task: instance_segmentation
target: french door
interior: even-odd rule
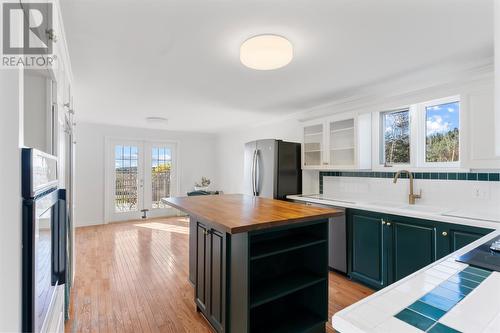
[[[172,143],[110,139],[107,144],[107,166],[108,170],[107,193],[107,221],[121,221],[139,219],[143,214],[143,210],[147,210],[147,217],[155,217],[172,215],[176,212],[161,201],[162,198],[174,196],[177,188],[176,165],[176,145]]]

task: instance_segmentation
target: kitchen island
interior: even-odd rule
[[[207,319],[217,332],[324,332],[328,314],[328,219],[343,214],[340,210],[307,206],[278,200],[236,194],[227,195],[166,198],[163,202],[188,214],[196,227],[194,247],[195,265],[194,283],[196,307]]]

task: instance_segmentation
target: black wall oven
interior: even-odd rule
[[[66,251],[65,238],[66,216],[65,191],[58,188],[57,169],[57,158],[31,148],[22,149],[22,158],[23,230],[23,299],[23,332],[40,332],[43,328],[55,300],[56,288],[65,283]]]

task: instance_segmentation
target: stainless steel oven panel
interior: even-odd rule
[[[24,199],[34,198],[39,195],[49,190],[58,186],[57,163],[57,157],[53,156],[31,148],[24,148],[22,151],[22,176],[23,180],[22,189],[22,194]]]
[[[52,304],[57,285],[60,284],[60,272],[65,270],[61,267],[60,230],[62,221],[60,221],[59,205],[60,199],[58,190],[54,190],[33,200],[25,200],[23,206],[23,331],[39,333],[43,326]]]

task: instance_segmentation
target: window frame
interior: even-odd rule
[[[379,138],[378,151],[378,164],[385,168],[409,168],[412,164],[413,158],[412,135],[413,131],[412,124],[412,109],[411,105],[406,107],[398,108],[391,110],[379,112],[378,118],[379,122],[378,130],[377,134]],[[409,139],[410,159],[409,163],[405,163],[389,164],[386,162],[385,155],[385,115],[393,113],[403,112],[404,111],[408,111],[409,115]]]
[[[447,97],[439,98],[388,109],[381,111],[375,111],[376,115],[373,119],[372,135],[373,141],[373,148],[372,169],[375,170],[395,172],[403,169],[418,170],[431,170],[435,171],[440,170],[444,171],[448,170],[457,172],[462,169],[466,159],[466,155],[464,143],[464,139],[466,135],[464,122],[466,121],[464,100],[461,95],[452,95]],[[427,119],[426,108],[430,106],[434,106],[442,104],[452,103],[453,102],[459,102],[459,160],[455,162],[426,162],[426,143],[427,127],[426,123]],[[383,134],[384,122],[383,115],[387,113],[402,111],[409,110],[410,114],[410,164],[385,164],[385,140]]]
[[[428,101],[418,104],[418,113],[420,134],[418,135],[419,145],[419,161],[418,166],[424,168],[460,168],[463,158],[462,142],[463,132],[463,127],[462,125],[463,121],[462,102],[459,95],[454,96],[451,96]],[[426,158],[427,148],[427,107],[429,107],[456,102],[459,102],[459,108],[459,157],[458,161],[452,162],[427,162]]]

